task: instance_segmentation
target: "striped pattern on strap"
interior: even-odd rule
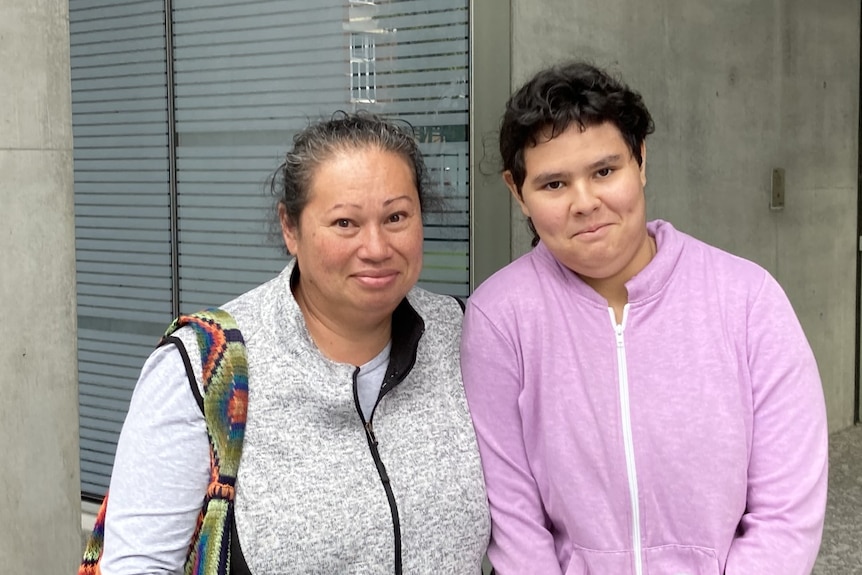
[[[245,343],[233,317],[222,309],[209,309],[195,314],[180,316],[169,326],[159,345],[181,327],[188,326],[195,331],[201,355],[204,395],[204,413],[210,446],[211,471],[209,484],[191,543],[184,569],[185,575],[228,575],[230,568],[231,528],[234,518],[235,482],[241,455],[246,420],[248,393],[248,367]],[[78,575],[100,575],[99,563],[102,555],[105,517],[108,500],[107,493],[98,513],[92,534],[85,551]]]

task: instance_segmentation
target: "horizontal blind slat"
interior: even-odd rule
[[[78,333],[78,365],[81,449],[81,492],[103,492],[107,487],[117,439],[137,375],[154,344],[153,338],[125,332],[141,325],[166,325],[171,315],[168,183],[167,67],[163,1],[69,0],[74,158]],[[102,326],[100,330],[88,329],[87,325]]]

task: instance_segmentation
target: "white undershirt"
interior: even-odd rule
[[[359,372],[357,376],[357,393],[361,410],[367,422],[370,418],[379,396],[381,387],[388,367],[389,359],[391,348],[391,339],[382,351],[375,357],[365,364],[359,367]]]

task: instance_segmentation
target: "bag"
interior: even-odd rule
[[[230,570],[231,541],[234,518],[235,483],[241,455],[246,420],[248,393],[248,367],[245,343],[233,317],[222,309],[210,309],[190,315],[180,316],[168,328],[159,345],[165,344],[173,333],[182,327],[188,326],[195,330],[201,355],[204,414],[210,446],[210,481],[192,538],[184,568],[185,575],[227,575]],[[99,575],[103,545],[105,514],[109,498],[107,493],[99,511],[77,575]]]

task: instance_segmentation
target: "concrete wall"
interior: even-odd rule
[[[859,0],[795,0],[706,2],[610,0],[512,0],[512,81],[517,86],[538,69],[565,57],[585,58],[622,74],[625,80],[644,95],[658,128],[647,144],[648,216],[666,219],[703,240],[760,263],[778,279],[788,293],[817,356],[827,398],[831,430],[852,425],[855,352],[856,250],[860,11]],[[786,169],[786,208],[780,212],[768,210],[772,168]],[[515,256],[529,248],[529,236],[519,219],[512,224]]]
[[[68,12],[67,0],[0,0],[0,203],[3,213],[0,235],[0,367],[4,376],[0,398],[0,520],[0,572],[51,575],[75,572],[81,551],[75,308],[74,236]]]

